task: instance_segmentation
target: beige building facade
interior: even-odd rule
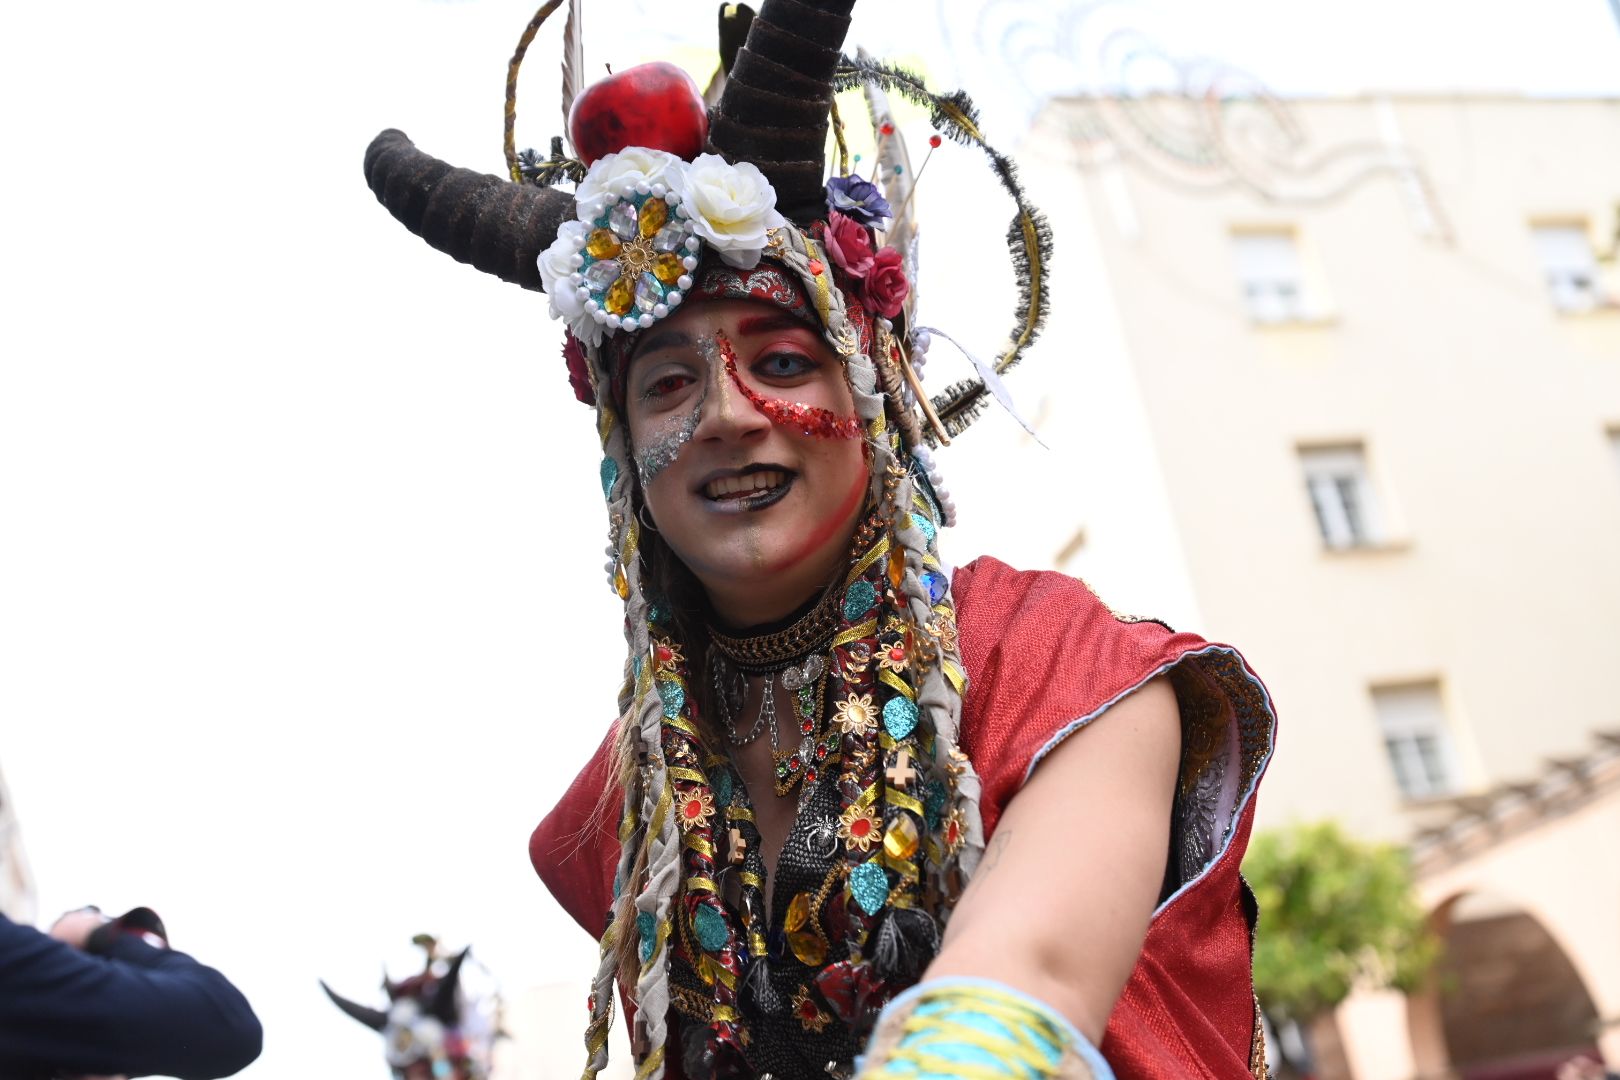
[[[1509,97],[1400,97],[1286,102],[1053,102],[1019,156],[1036,202],[1051,211],[1059,244],[1050,282],[1054,304],[1039,374],[1007,380],[1049,451],[1006,422],[987,423],[979,446],[943,461],[965,518],[953,550],[1007,550],[1009,520],[1025,521],[1011,557],[1081,575],[1116,607],[1239,644],[1280,704],[1281,740],[1260,799],[1258,828],[1335,817],[1365,837],[1435,844],[1463,817],[1539,780],[1549,761],[1585,760],[1620,721],[1612,686],[1620,655],[1620,100],[1537,100]],[[1527,913],[1571,961],[1594,1012],[1589,1041],[1620,1061],[1620,827],[1594,807],[1563,814],[1425,873],[1424,897],[1445,927]],[[1342,1015],[1354,1076],[1499,1075],[1419,1045],[1437,1030],[1372,997]],[[1064,507],[1033,521],[1029,505]],[[1008,479],[1013,454],[1029,478]]]

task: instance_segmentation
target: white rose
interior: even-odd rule
[[[756,166],[748,163],[731,164],[718,155],[704,154],[687,166],[681,191],[695,232],[730,265],[744,269],[756,266],[766,245],[768,229],[785,224],[785,219],[775,209],[776,196],[773,188]]]
[[[638,147],[628,147],[618,152],[605,155],[592,164],[574,192],[580,221],[593,221],[606,209],[606,195],[610,192],[621,194],[626,180],[633,187],[643,182],[649,185],[662,183],[671,188],[678,188],[681,173],[686,165],[681,159],[665,151]]]
[[[595,321],[589,313],[583,312],[567,320],[568,330],[586,346],[594,347],[600,345],[605,335],[604,327]]]
[[[573,259],[583,248],[590,227],[579,221],[569,221],[560,225],[556,239],[537,259],[543,289],[550,300],[552,317],[571,319],[583,313],[583,303],[570,279],[576,268]]]

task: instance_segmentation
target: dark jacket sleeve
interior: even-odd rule
[[[35,930],[0,917],[0,1078],[52,1069],[70,1074],[164,1075],[186,1080],[210,1080],[236,1073],[258,1057],[262,1040],[261,1026],[243,995],[218,972],[177,951],[154,947],[124,933],[100,935],[95,942],[101,955],[86,954]]]

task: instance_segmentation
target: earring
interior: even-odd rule
[[[636,515],[643,528],[644,531],[656,533],[658,531],[655,524],[646,516],[647,505],[643,503],[636,509]]]

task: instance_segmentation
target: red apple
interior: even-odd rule
[[[575,152],[588,166],[603,156],[633,146],[663,150],[690,161],[703,151],[708,129],[707,108],[693,80],[681,68],[666,62],[652,62],[625,69],[590,85],[573,101],[568,127]]]

